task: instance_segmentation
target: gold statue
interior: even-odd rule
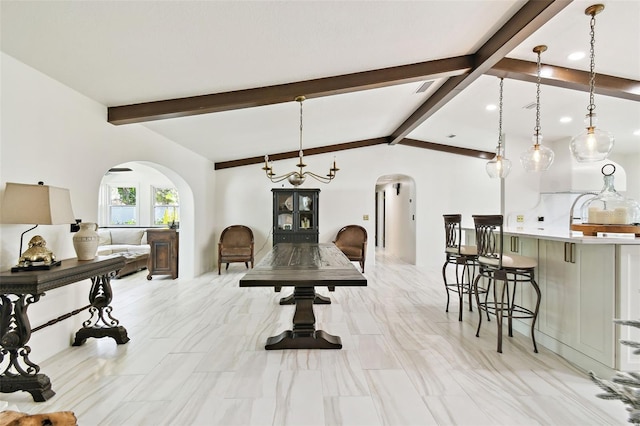
[[[29,240],[29,247],[20,257],[18,264],[22,266],[27,266],[35,262],[44,262],[44,264],[52,264],[55,260],[55,256],[51,250],[46,247],[46,242],[43,237],[36,235]]]

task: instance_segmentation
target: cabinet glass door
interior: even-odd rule
[[[278,230],[292,230],[294,221],[294,202],[293,193],[287,192],[277,194],[278,223]]]
[[[304,230],[309,229],[313,229],[315,225],[314,221],[313,208],[313,194],[300,194],[298,197],[299,221],[299,229]]]

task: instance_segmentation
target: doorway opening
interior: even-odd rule
[[[376,181],[375,192],[375,246],[377,251],[384,250],[385,256],[397,258],[404,262],[411,264],[416,264],[416,199],[415,180],[409,176],[398,174],[380,176]]]
[[[100,184],[98,208],[98,224],[102,227],[135,227],[140,228],[163,227],[176,227],[180,233],[179,256],[179,265],[180,277],[191,278],[195,275],[193,262],[188,260],[194,259],[194,203],[192,190],[183,178],[172,170],[158,164],[144,161],[135,161],[116,165],[106,172]],[[173,199],[175,193],[177,200]]]

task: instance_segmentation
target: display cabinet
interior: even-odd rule
[[[169,275],[174,279],[178,277],[179,233],[174,229],[147,229],[147,241],[150,246],[150,252],[147,265],[148,269],[147,279],[151,280],[153,275]]]
[[[273,245],[284,242],[293,243],[300,243],[305,242],[314,243],[318,243],[318,223],[319,189],[297,189],[272,189],[273,197]]]

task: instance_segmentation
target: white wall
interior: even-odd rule
[[[40,180],[50,185],[69,188],[75,216],[89,222],[97,222],[98,189],[105,171],[115,165],[130,161],[141,161],[158,168],[175,183],[181,195],[186,194],[182,204],[193,213],[192,223],[181,223],[181,277],[197,275],[213,268],[215,246],[211,244],[214,222],[214,192],[215,176],[211,162],[139,125],[113,126],[106,121],[106,107],[91,100],[1,52],[0,185],[3,192],[6,182],[35,183]],[[33,327],[61,313],[68,312],[87,303],[88,290],[85,283],[52,291],[29,309]],[[79,321],[86,318],[73,318],[35,334],[31,341],[35,361],[45,358],[67,346],[71,335],[77,328]],[[26,241],[37,232],[46,239],[48,245],[60,259],[75,257],[69,225],[53,226],[41,226],[24,237]],[[29,228],[21,225],[0,225],[0,269],[7,270],[17,262],[20,233]],[[183,265],[183,258],[191,260]]]
[[[443,261],[444,228],[442,214],[460,212],[468,220],[473,213],[499,213],[499,183],[486,175],[483,160],[404,146],[381,146],[342,151],[336,155],[340,170],[336,179],[328,185],[320,184],[310,179],[302,186],[306,188],[316,187],[321,188],[319,206],[320,243],[333,241],[338,230],[346,224],[358,224],[366,228],[371,240],[368,245],[367,262],[373,261],[375,253],[373,238],[375,231],[375,190],[377,179],[384,175],[402,174],[411,177],[415,183],[414,207],[416,214],[415,228],[416,264],[437,271],[441,268]],[[218,236],[224,227],[237,223],[249,226],[253,229],[256,240],[257,259],[261,258],[271,246],[272,209],[271,188],[283,186],[273,184],[265,178],[260,165],[247,166],[217,171],[215,191],[217,199],[215,215],[218,220],[215,232]],[[310,156],[306,161],[310,171],[324,170],[326,164],[333,159],[334,154]],[[282,171],[294,168],[295,159],[278,161],[277,169]],[[369,215],[369,221],[363,221],[363,215]],[[387,194],[388,200],[396,195]]]

